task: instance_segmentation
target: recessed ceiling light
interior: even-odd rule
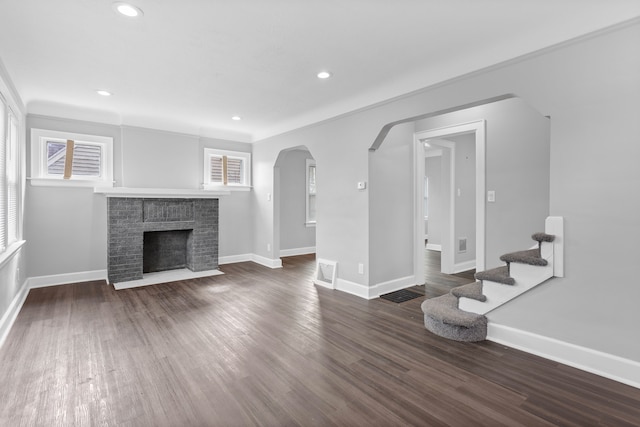
[[[123,2],[117,2],[113,3],[114,10],[127,17],[136,18],[134,17],[139,17],[143,15],[143,11],[139,8],[130,4]]]
[[[104,90],[97,90],[96,92],[100,95],[107,97],[112,95],[112,93],[108,91]]]
[[[236,115],[237,116],[233,116],[232,119],[232,120],[236,121],[240,121],[241,119],[241,117]]]
[[[327,71],[322,71],[318,73],[317,76],[320,79],[326,79],[331,77],[332,75],[333,74]]]

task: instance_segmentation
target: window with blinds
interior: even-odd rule
[[[18,240],[18,189],[19,181],[18,177],[19,171],[18,134],[18,123],[10,108],[6,104],[3,97],[0,94],[0,252],[4,252],[7,247]]]
[[[59,185],[105,187],[113,186],[113,139],[109,137],[87,135],[38,129],[32,129],[31,135],[32,163],[32,171],[31,184],[36,185]]]
[[[205,163],[204,172],[204,189],[225,186],[229,188],[248,189],[250,186],[251,153],[247,153],[210,149],[206,148],[204,152]]]

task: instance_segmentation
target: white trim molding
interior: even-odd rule
[[[294,256],[301,255],[313,254],[316,253],[316,248],[315,246],[313,247],[307,247],[288,249],[281,249],[280,252],[280,257]]]
[[[380,283],[374,285],[369,288],[369,294],[368,299],[378,298],[381,295],[403,289],[416,285],[415,276],[407,276],[400,278]]]
[[[251,254],[252,258],[251,261],[269,268],[275,269],[278,268],[282,268],[282,263],[281,259],[273,259],[265,257],[255,254]]]
[[[442,250],[442,245],[438,244],[434,244],[428,243],[427,244],[425,248],[427,250],[432,250],[441,252]]]
[[[107,281],[107,270],[93,270],[95,271],[90,271],[70,273],[32,277],[27,278],[27,284],[30,290],[31,289],[52,286],[62,285],[83,282],[101,280]]]
[[[365,285],[360,284],[343,279],[337,277],[336,281],[336,285],[335,289],[344,292],[366,299],[370,299],[369,296],[369,287]]]
[[[636,388],[640,388],[640,362],[624,358],[585,347],[503,325],[495,324],[490,321],[488,325],[487,339],[494,342],[520,350],[616,381],[623,383]]]
[[[222,256],[218,258],[218,265],[232,264],[235,263],[244,262],[248,262],[253,261],[253,254],[249,253],[245,254],[243,254],[226,256]]]
[[[29,291],[28,281],[25,281],[0,320],[0,349],[5,341],[28,295]]]
[[[468,261],[454,264],[453,266],[453,270],[454,274],[460,273],[466,271],[477,268],[476,267],[476,261],[474,260],[470,260],[472,261]]]

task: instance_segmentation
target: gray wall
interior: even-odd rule
[[[282,152],[276,165],[280,170],[280,187],[277,196],[280,206],[280,250],[315,247],[315,227],[309,227],[305,226],[306,216],[306,159],[314,160],[312,154],[304,148]]]
[[[442,155],[433,157],[427,157],[425,160],[425,173],[428,178],[429,192],[429,204],[428,221],[425,221],[426,225],[425,229],[428,234],[428,244],[441,245],[442,232],[444,216],[443,212],[444,204],[448,201],[443,197],[442,188]]]
[[[338,278],[368,286],[369,235],[377,232],[368,226],[368,193],[355,190],[355,182],[369,178],[369,147],[385,124],[508,93],[514,93],[541,114],[551,116],[550,183],[543,167],[536,175],[550,190],[550,214],[565,216],[566,229],[566,278],[549,284],[516,300],[500,312],[500,323],[639,360],[640,341],[627,339],[636,335],[635,326],[640,323],[640,313],[635,306],[640,297],[640,288],[633,283],[636,252],[634,245],[640,238],[640,226],[637,220],[640,171],[636,166],[640,145],[635,142],[639,133],[640,100],[640,54],[635,47],[640,36],[640,24],[635,22],[447,82],[364,110],[258,142],[254,149],[254,177],[261,182],[256,192],[255,250],[265,254],[264,245],[274,236],[272,208],[263,196],[272,191],[273,165],[280,150],[305,143],[317,159],[322,203],[318,210],[317,253],[319,257],[338,260]],[[514,151],[509,143],[527,135],[529,129],[523,128],[505,135],[499,148],[487,150],[487,166],[491,171],[486,186],[497,191],[497,203],[487,206],[488,234],[497,236],[488,246],[487,265],[498,264],[497,257],[507,249],[520,249],[534,226],[520,227],[521,234],[502,243],[502,222],[512,226],[518,220],[505,203],[510,193],[520,191],[519,183],[509,181],[524,169],[527,175],[536,172],[534,166],[507,162]],[[357,274],[357,263],[365,261],[365,275]],[[545,200],[533,200],[536,206],[544,205]],[[594,190],[601,190],[602,197],[594,197]],[[500,158],[506,161],[499,167]]]
[[[486,269],[502,265],[498,258],[505,253],[528,248],[532,243],[529,235],[544,228],[544,221],[549,212],[549,121],[519,98],[513,98],[416,122],[416,131],[440,128],[482,119],[486,120],[486,189],[496,191],[496,202],[486,204],[485,257]],[[456,218],[463,230],[456,229],[456,238],[467,229],[475,228],[470,223],[476,218],[463,213],[464,208],[475,210],[475,203],[463,195],[476,193],[472,190],[464,191],[469,185],[468,169],[456,167],[457,180],[466,181],[461,189],[463,196],[456,198]],[[471,143],[461,140],[455,147],[459,166],[471,150]]]
[[[94,194],[92,188],[38,187],[28,184],[26,189],[25,216],[26,251],[29,277],[33,277],[101,270],[106,269],[106,197]],[[200,188],[202,181],[203,159],[203,148],[208,147],[250,152],[251,144],[215,140],[180,134],[139,128],[125,127],[39,116],[27,116],[28,135],[31,128],[37,128],[114,137],[114,175],[117,186],[149,188]],[[220,218],[219,253],[220,257],[251,253],[252,218],[251,214],[252,198],[248,192],[233,192],[228,196],[222,196],[220,202]]]
[[[390,132],[384,145],[380,150],[369,155],[369,239],[370,269],[369,286],[413,275],[414,241],[414,200],[415,196],[413,181],[413,141],[414,127],[413,122],[396,127]]]
[[[455,151],[456,155],[455,164],[455,230],[454,263],[458,264],[471,261],[475,261],[476,252],[476,153],[475,134],[466,134],[447,138],[455,143]],[[465,237],[467,240],[467,247],[466,252],[458,252],[458,239]],[[548,164],[548,155],[544,162]]]

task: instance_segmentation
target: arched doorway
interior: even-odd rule
[[[274,253],[282,257],[315,253],[316,229],[315,209],[316,205],[315,160],[306,146],[298,146],[280,151],[274,167]]]

